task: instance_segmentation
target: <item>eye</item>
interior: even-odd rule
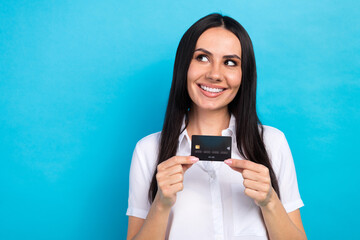
[[[237,65],[236,61],[230,60],[226,60],[225,63],[225,65],[232,66],[237,66]]]
[[[201,62],[208,62],[209,61],[207,56],[202,54],[201,54],[197,56],[196,59],[197,60]]]

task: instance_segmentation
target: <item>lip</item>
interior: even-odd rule
[[[215,98],[219,96],[224,93],[227,89],[223,87],[218,86],[209,84],[205,84],[199,83],[197,85],[200,90],[204,96],[205,95],[207,97],[211,98]],[[225,89],[221,92],[215,93],[208,92],[204,90],[199,86],[201,85],[211,88],[216,88]]]

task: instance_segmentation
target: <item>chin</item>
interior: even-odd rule
[[[226,110],[228,106],[227,105],[223,106],[216,105],[212,104],[205,104],[199,105],[195,104],[197,107],[198,108],[202,110],[212,111],[216,111],[226,108]]]

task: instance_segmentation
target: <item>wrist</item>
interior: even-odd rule
[[[276,206],[280,203],[280,199],[278,197],[276,192],[272,188],[272,193],[270,198],[266,205],[264,205],[260,206],[261,210],[264,211],[274,211],[275,208],[276,210]]]
[[[157,193],[155,198],[153,204],[157,212],[165,213],[169,213],[171,209],[171,204],[167,204],[160,200],[160,198],[159,193]]]

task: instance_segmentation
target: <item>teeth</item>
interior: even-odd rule
[[[224,91],[224,89],[216,88],[211,88],[206,86],[200,85],[200,87],[204,90],[208,92],[216,93]]]

